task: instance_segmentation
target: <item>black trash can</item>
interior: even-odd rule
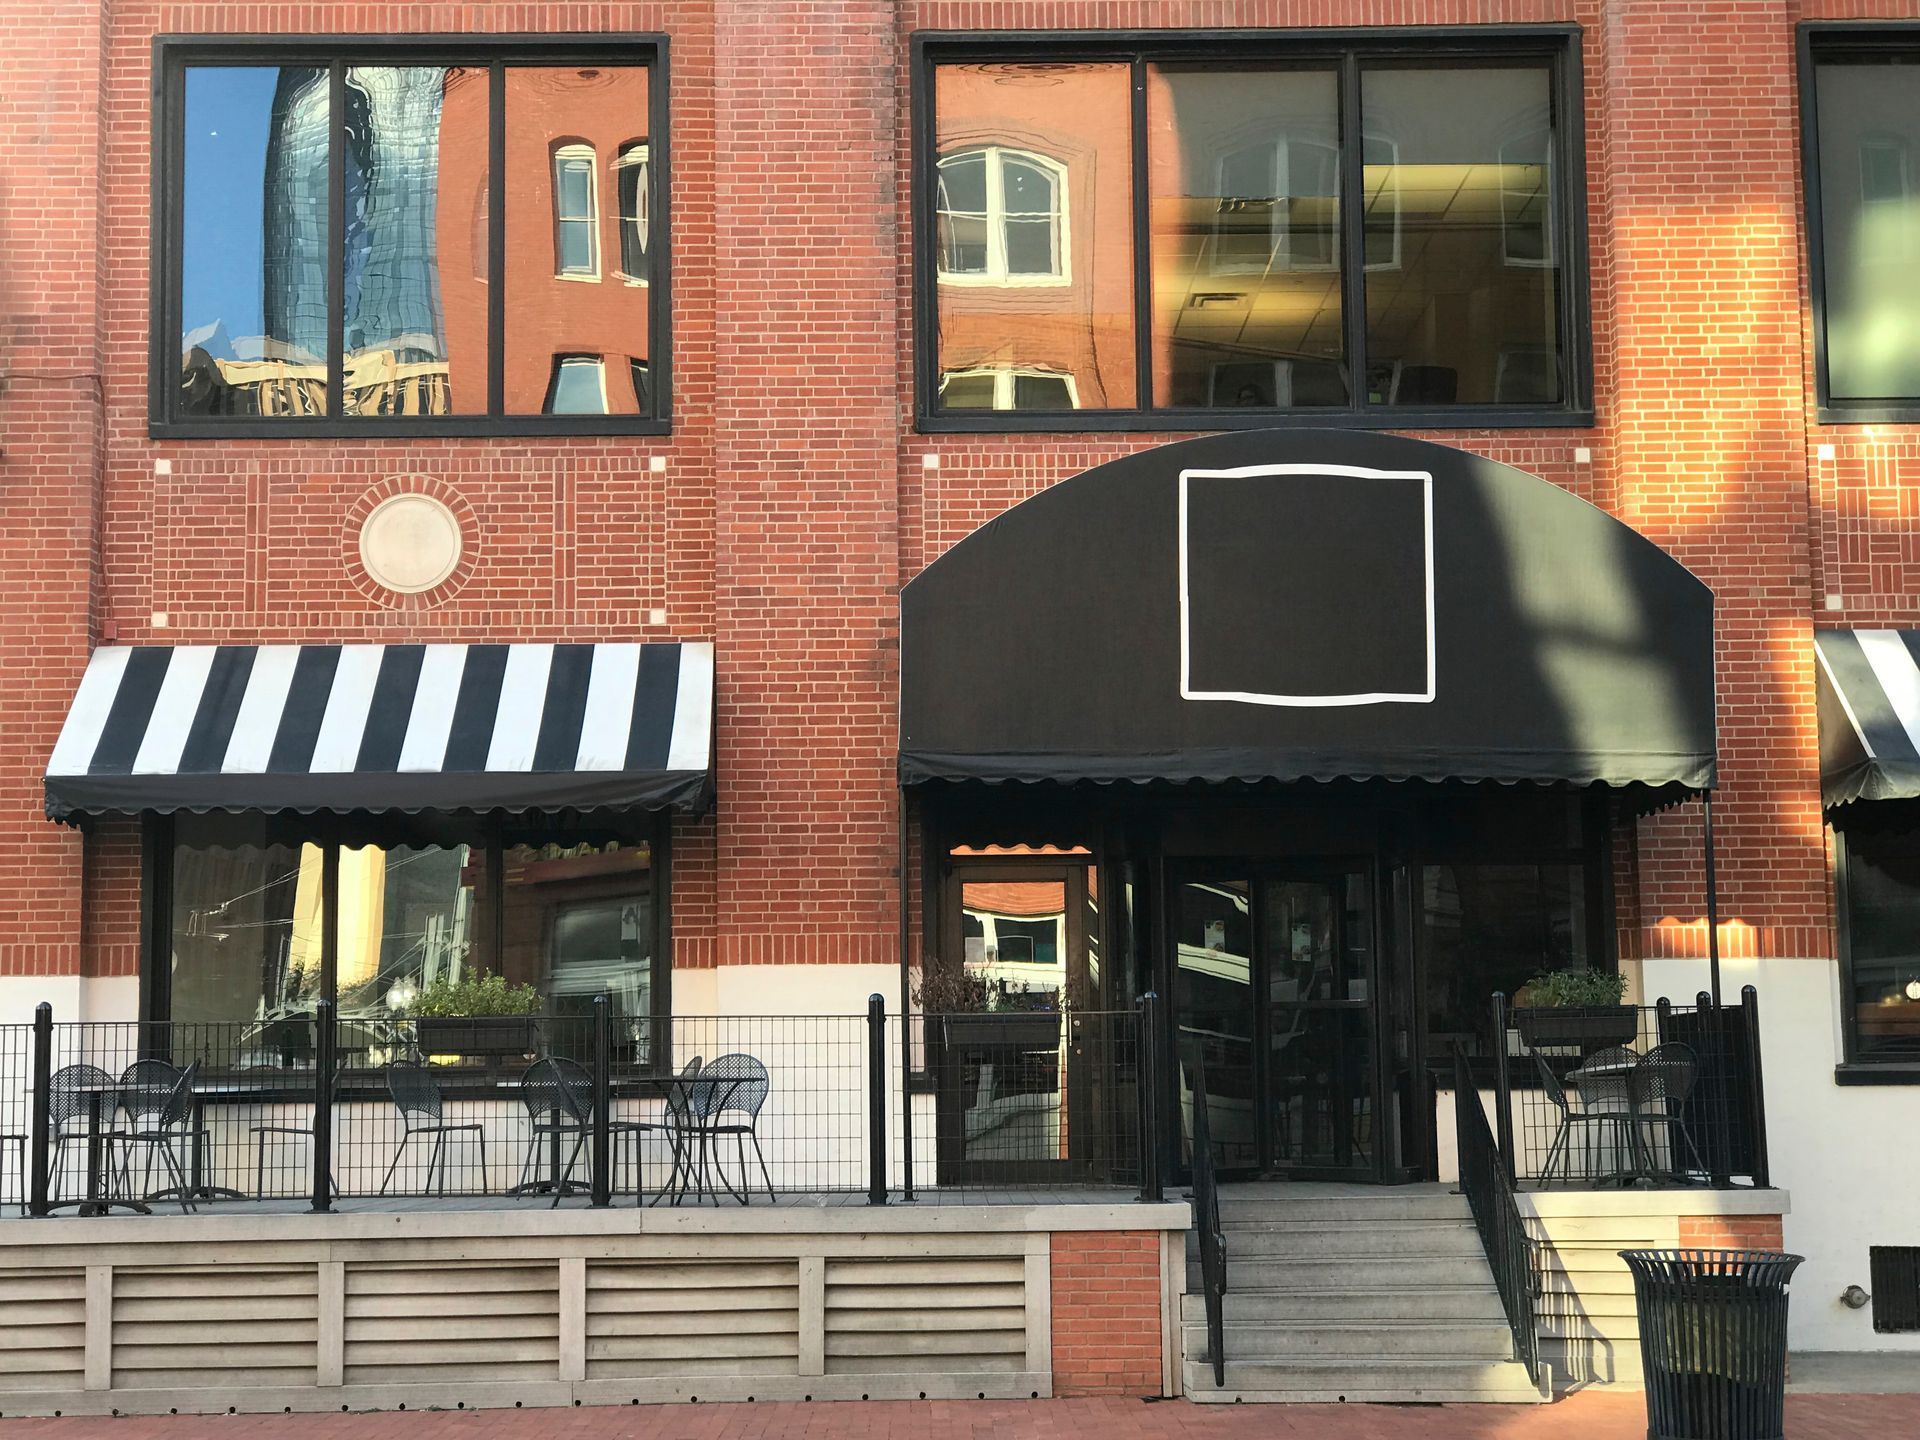
[[[1788,1281],[1804,1257],[1760,1250],[1621,1250],[1634,1278],[1649,1425],[1649,1440],[1783,1440],[1787,1349]]]

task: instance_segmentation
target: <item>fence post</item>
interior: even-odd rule
[[[324,1214],[331,1210],[332,1190],[331,1166],[337,1034],[334,1001],[322,998],[315,1005],[315,1082],[312,1139],[313,1180],[311,1211]]]
[[[1516,1185],[1517,1167],[1515,1155],[1511,1101],[1511,1080],[1508,1061],[1507,1031],[1508,1027],[1508,998],[1503,992],[1495,992],[1492,998],[1493,1044],[1495,1067],[1497,1145],[1509,1189]],[[1476,1090],[1464,1098],[1470,1103],[1479,1104]],[[1456,1095],[1456,1105],[1462,1104],[1462,1097]]]
[[[593,1085],[594,1094],[591,1187],[591,1205],[603,1209],[610,1205],[612,1185],[611,1124],[611,1019],[610,996],[603,991],[593,1000],[594,1046]]]
[[[1750,984],[1742,987],[1742,1007],[1747,1039],[1748,1080],[1751,1102],[1753,1169],[1752,1179],[1756,1188],[1771,1188],[1760,1034],[1757,1010],[1757,988]]]
[[[1157,1054],[1157,993],[1149,991],[1136,1001],[1136,1085],[1139,1091],[1139,1135],[1141,1178],[1140,1200],[1158,1203],[1165,1198],[1159,1162]]]
[[[30,1182],[29,1213],[37,1218],[49,1215],[50,1083],[52,1064],[52,1006],[43,1000],[36,1007],[33,1025]]]
[[[884,999],[879,993],[869,995],[867,1010],[869,1183],[869,1205],[879,1206],[887,1204],[886,1145],[886,1049]]]

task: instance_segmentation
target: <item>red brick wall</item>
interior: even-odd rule
[[[1777,1215],[1746,1215],[1742,1216],[1683,1216],[1679,1218],[1678,1244],[1682,1247],[1759,1249],[1779,1251],[1783,1248],[1782,1217]]]
[[[1159,1395],[1162,1389],[1161,1237],[1159,1232],[1078,1232],[1051,1235],[1051,1309],[1054,1392],[1057,1397],[1097,1395]]]

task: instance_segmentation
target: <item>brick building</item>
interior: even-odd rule
[[[1722,990],[1758,987],[1773,1181],[1793,1194],[1784,1242],[1805,1255],[1795,1341],[1815,1349],[1913,1346],[1832,1298],[1869,1278],[1869,1247],[1920,1247],[1906,1134],[1920,1115],[1920,846],[1911,843],[1919,581],[1920,345],[1910,264],[1920,245],[1920,4],[1885,0],[1251,0],[267,6],[0,0],[3,331],[0,335],[0,540],[13,581],[0,630],[1,1018],[258,1020],[328,999],[376,1008],[472,965],[570,997],[600,989],[609,945],[626,1016],[853,1013],[873,991],[909,1007],[935,972],[1115,1011],[1159,990],[1174,1035],[1204,1030],[1267,1056],[1331,1026],[1367,1055],[1343,1121],[1299,1122],[1277,1059],[1243,1060],[1248,1110],[1235,1169],[1393,1181],[1451,1179],[1449,1043],[1481,1033],[1490,997],[1551,968],[1622,972],[1630,1000],[1688,999],[1709,984],[1702,804],[1711,788]],[[1100,489],[1212,469],[1321,465],[1427,473],[1426,691],[1346,681],[1341,657],[1405,644],[1385,596],[1417,569],[1419,537],[1370,510],[1312,542],[1318,508],[1224,512],[1216,578],[1247,514],[1267,517],[1219,600],[1249,652],[1311,651],[1222,684],[1249,735],[1153,730],[1153,694],[1203,702],[1122,637],[1134,573],[1080,564],[1090,546],[1133,554]],[[1448,644],[1533,657],[1518,690],[1474,696],[1486,754],[1450,765],[1417,729],[1451,702]],[[1486,555],[1435,535],[1528,476],[1548,528]],[[1497,628],[1435,642],[1434,612],[1478,558],[1514,579]],[[1073,1352],[1090,1389],[1155,1383],[1159,1362],[1118,1338],[1110,1357]],[[969,754],[903,733],[920,716],[1022,732]],[[1711,591],[1710,660],[1682,674],[1692,623],[1680,566]],[[1523,577],[1534,542],[1584,575],[1556,616],[1552,575]],[[317,959],[328,898],[363,960]],[[1557,740],[1527,730],[1533,691],[1566,703]],[[1059,1318],[1088,1262],[1078,1249],[1054,1278]],[[1087,685],[1085,734],[1044,731]],[[1319,1012],[1308,999],[1323,960],[1343,977]],[[923,645],[901,593],[926,574]],[[1208,768],[1180,744],[1260,754]],[[220,927],[244,898],[261,942]]]

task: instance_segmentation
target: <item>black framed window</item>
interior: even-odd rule
[[[914,122],[918,423],[929,430],[1234,428],[1300,421],[1404,426],[1585,424],[1591,420],[1578,29],[1483,27],[1419,31],[916,35]]]
[[[481,40],[468,37],[157,40],[150,432],[157,436],[665,433],[667,429],[666,41],[660,36]],[[600,384],[593,406],[578,375],[559,385],[562,361],[610,356],[619,381]],[[634,387],[624,360],[645,366],[649,384]]]
[[[1838,926],[1841,955],[1841,1007],[1845,1060],[1851,1066],[1896,1066],[1920,1080],[1920,831],[1853,827],[1836,833],[1839,882]]]
[[[1920,25],[1870,26],[1836,23],[1801,27],[1803,154],[1820,420],[1833,422],[1920,421],[1920,169]]]
[[[410,1016],[423,991],[491,975],[537,991],[542,1014],[581,1022],[566,1033],[583,1033],[595,995],[609,993],[624,1054],[645,1062],[670,1011],[667,825],[643,816],[628,833],[408,824],[345,829],[287,816],[213,814],[158,818],[147,829],[152,882],[144,1007],[147,1017],[218,1032],[227,1057],[272,1050],[288,1027],[278,1023],[308,1017],[319,999],[331,999],[356,1049],[385,1052],[401,1042],[395,1023]],[[337,928],[330,954],[322,931],[329,908]]]

